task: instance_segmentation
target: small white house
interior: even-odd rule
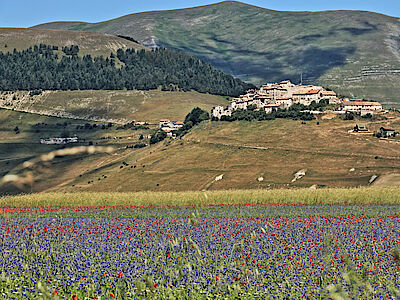
[[[343,104],[343,110],[349,112],[354,112],[358,113],[365,112],[373,112],[380,111],[382,110],[382,106],[379,102],[359,101],[344,101]]]
[[[55,138],[41,139],[40,142],[41,144],[54,145],[58,145],[72,143],[78,143],[78,137],[65,137],[67,138],[53,137]]]
[[[211,112],[211,116],[217,119],[221,119],[222,116],[231,116],[232,114],[232,110],[228,109],[226,109],[222,106],[217,106],[213,108]]]
[[[184,126],[184,122],[180,121],[173,122],[169,120],[160,120],[160,125],[161,130],[166,132],[179,130],[180,128]]]
[[[280,105],[276,103],[271,103],[273,104],[269,104],[265,105],[264,110],[265,108],[265,112],[268,114],[271,113],[275,110],[279,109],[280,107]]]

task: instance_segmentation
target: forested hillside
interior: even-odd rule
[[[185,91],[194,90],[202,93],[235,96],[253,86],[222,72],[194,57],[179,51],[164,49],[158,49],[150,51],[130,49],[119,49],[116,54],[111,53],[109,57],[93,57],[89,55],[79,56],[79,46],[73,46],[60,48],[42,44],[22,51],[16,51],[5,53],[0,53],[0,90],[10,91],[19,90],[125,90],[144,90],[155,89],[161,86],[163,90],[181,90]]]

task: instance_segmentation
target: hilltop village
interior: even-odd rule
[[[211,114],[212,118],[219,120],[224,119],[224,117],[230,117],[235,110],[246,110],[251,107],[257,110],[265,110],[266,114],[278,109],[288,109],[294,104],[301,104],[305,106],[310,106],[313,102],[318,103],[324,99],[329,104],[337,104],[335,112],[340,113],[353,112],[361,115],[378,113],[382,111],[382,105],[378,102],[365,101],[361,99],[350,99],[348,98],[340,99],[334,91],[328,90],[320,86],[308,85],[296,85],[288,81],[283,81],[279,83],[269,83],[264,85],[258,90],[249,90],[246,94],[232,100],[226,107],[222,106],[217,106],[212,109]]]
[[[355,114],[361,116],[370,116],[385,112],[379,102],[373,101],[366,101],[362,99],[355,99],[340,97],[333,91],[326,89],[321,86],[311,85],[296,85],[288,80],[277,83],[267,83],[257,90],[248,90],[245,94],[231,100],[227,106],[216,106],[211,111],[211,116],[212,120],[230,120],[234,112],[241,110],[265,111],[266,114],[272,114],[274,111],[290,109],[292,106],[297,105],[296,109],[306,113],[313,114],[331,113],[336,114]],[[167,120],[160,120],[159,129],[167,134],[168,137],[176,138],[176,132],[184,126],[185,122],[178,122]],[[367,133],[361,130],[355,130],[354,133]],[[318,110],[311,110],[317,106],[314,104],[320,104]],[[381,136],[387,136],[386,132]]]

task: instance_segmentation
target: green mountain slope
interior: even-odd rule
[[[59,30],[31,29],[13,28],[0,28],[0,52],[12,52],[14,48],[18,50],[24,50],[28,48],[42,43],[62,47],[64,46],[79,45],[81,55],[91,54],[93,56],[109,56],[111,52],[115,52],[120,48],[125,49],[129,48],[138,49],[146,49],[146,47],[123,38],[117,37],[113,35],[90,32]]]
[[[343,94],[380,100],[387,104],[400,104],[400,93],[400,19],[370,12],[352,11],[301,12],[285,12],[273,11],[237,2],[229,1],[212,5],[188,9],[132,14],[108,21],[94,24],[74,22],[52,23],[35,26],[38,28],[52,28],[85,31],[90,31],[129,36],[149,47],[162,46],[183,50],[210,62],[219,68],[242,79],[258,84],[268,81],[287,79],[299,82],[301,72],[305,81],[318,83],[334,89]]]

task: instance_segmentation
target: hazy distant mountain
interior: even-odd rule
[[[101,23],[58,22],[39,25],[35,28],[52,28],[85,31],[90,31],[129,36],[149,47],[163,46],[182,50],[208,61],[221,69],[242,79],[257,83],[287,79],[299,82],[301,72],[305,81],[318,82],[342,93],[360,97],[375,98],[386,103],[400,103],[400,62],[400,19],[376,13],[359,11],[291,12],[282,12],[269,10],[237,2],[228,1],[212,5],[179,10],[140,13],[125,16]]]

